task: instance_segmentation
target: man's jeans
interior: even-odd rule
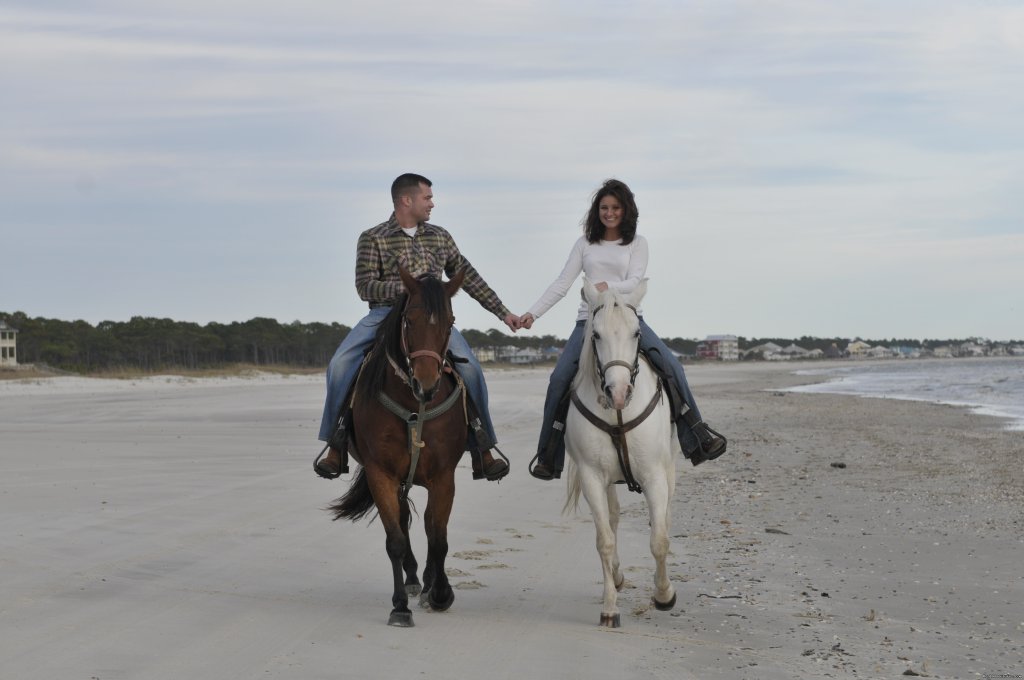
[[[538,444],[538,454],[543,452],[552,433],[558,405],[568,393],[577,370],[584,340],[585,320],[578,320],[551,374],[544,405],[542,426]],[[641,335],[641,348],[667,372],[672,375],[684,399],[699,420],[700,414],[688,385],[682,366],[671,351],[641,317],[640,321]],[[677,424],[679,438],[684,450],[690,451],[699,445],[694,435],[688,429]],[[564,441],[558,448],[552,461],[554,469],[558,470],[562,469],[564,460]]]
[[[320,440],[326,442],[332,434],[343,407],[343,402],[355,380],[365,352],[373,343],[378,328],[392,308],[380,307],[373,309],[349,332],[336,351],[327,369],[327,393],[319,436]],[[465,383],[469,396],[477,407],[483,427],[493,441],[497,441],[489,415],[487,390],[482,370],[475,356],[459,331],[453,328],[448,348],[455,357],[467,359],[467,362],[457,362],[454,368]],[[467,446],[471,449],[476,445],[471,431]]]

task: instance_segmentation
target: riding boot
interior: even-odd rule
[[[471,451],[471,457],[474,480],[483,479],[490,481],[495,481],[500,479],[507,475],[509,471],[509,464],[503,459],[495,459],[490,449],[481,451],[479,449]]]
[[[564,465],[565,450],[564,443],[564,438],[569,402],[567,394],[558,403],[551,431],[546,442],[535,458],[535,462],[529,469],[530,474],[536,478],[545,481],[559,478]]]
[[[474,480],[483,479],[490,481],[496,481],[507,475],[509,471],[509,465],[507,459],[497,447],[495,442],[484,427],[474,404],[471,399],[467,399],[467,408],[469,412],[470,449]],[[491,452],[493,448],[502,459],[496,459]]]
[[[332,479],[349,472],[348,457],[348,442],[351,428],[352,412],[350,408],[345,408],[339,418],[336,426],[327,443],[327,455],[322,451],[314,463],[314,471],[320,476],[326,479]]]
[[[715,459],[726,452],[727,444],[727,439],[698,418],[693,410],[687,407],[680,415],[677,421],[677,428],[684,426],[688,427],[698,442],[698,447],[690,451],[683,452],[695,466],[705,461]]]

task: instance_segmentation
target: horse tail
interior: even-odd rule
[[[571,458],[567,458],[566,462],[565,471],[567,475],[567,498],[562,513],[567,515],[570,511],[574,512],[578,511],[579,501],[582,489],[580,469],[575,464]]]
[[[348,491],[327,509],[334,514],[334,520],[343,519],[348,519],[354,522],[363,518],[376,506],[370,490],[366,475],[365,468],[360,468]]]

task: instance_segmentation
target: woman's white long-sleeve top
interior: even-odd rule
[[[535,317],[539,318],[564,297],[582,272],[592,284],[606,282],[611,290],[621,293],[630,293],[645,276],[648,260],[648,243],[642,235],[636,234],[630,244],[621,246],[621,240],[590,243],[581,236],[574,245],[561,273],[528,311]],[[586,320],[590,314],[586,300],[581,300],[577,320]]]

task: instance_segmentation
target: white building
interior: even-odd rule
[[[739,349],[737,336],[731,335],[710,335],[703,341],[698,344],[697,353],[699,357],[707,359],[716,359],[722,361],[735,361],[739,359]]]
[[[0,366],[17,366],[16,340],[17,330],[7,324],[5,320],[0,320]]]

